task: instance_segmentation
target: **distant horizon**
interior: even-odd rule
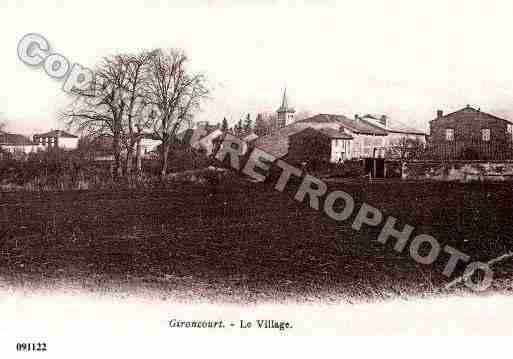
[[[78,135],[77,131],[74,131],[64,124],[56,127],[50,127],[42,131],[16,131],[11,129],[11,123],[5,113],[0,113],[0,121],[5,119],[6,126],[4,130],[0,132],[17,133],[27,136],[31,136],[55,130],[63,130]],[[447,111],[443,109],[436,109],[433,118],[426,123],[426,128],[421,128],[413,127],[423,132],[427,135],[429,135],[429,122],[436,118],[436,111],[442,110],[444,116],[469,106],[472,108],[479,109],[483,112],[496,116],[508,121],[513,122],[513,121],[505,117],[499,116],[490,111],[486,111],[479,107],[477,107],[471,104],[467,104]],[[375,113],[355,113],[351,115],[340,113],[330,113],[322,112],[316,113],[306,110],[296,110],[296,113],[301,112],[310,112],[310,116],[313,117],[317,115],[322,115],[326,114],[333,115],[343,115],[348,118],[352,119],[357,115],[361,117],[368,115],[379,116],[386,115],[388,119],[395,120],[402,124],[410,126],[408,123],[392,117],[387,114]],[[194,123],[205,121],[212,125],[222,124],[223,118],[216,121],[211,121],[207,119],[198,119],[194,120]],[[247,113],[243,113],[240,118],[231,121],[227,117],[229,127],[233,127],[241,119],[243,122]],[[275,111],[263,111],[256,113],[250,113],[253,124],[258,114],[275,114]]]
[[[57,114],[67,101],[60,82],[50,79],[41,68],[29,68],[16,57],[16,46],[26,33],[40,33],[48,39],[53,50],[64,55],[74,63],[92,68],[104,55],[156,48],[183,48],[189,56],[194,69],[205,73],[213,88],[212,100],[206,102],[195,120],[216,123],[226,117],[231,126],[248,113],[273,112],[279,107],[283,90],[286,83],[290,104],[299,112],[342,114],[350,118],[357,114],[383,114],[425,132],[439,109],[448,113],[469,105],[502,118],[513,118],[513,53],[506,48],[513,27],[508,14],[513,13],[513,4],[490,1],[486,7],[476,3],[435,1],[427,3],[413,3],[406,1],[362,1],[355,4],[343,1],[302,2],[276,1],[235,3],[231,1],[176,1],[171,4],[150,0],[142,4],[128,4],[115,1],[107,3],[93,0],[87,3],[35,2],[8,2],[0,5],[0,11],[6,15],[0,39],[6,53],[0,60],[3,75],[0,93],[0,110],[7,118],[9,132],[29,134],[65,127],[57,122]],[[77,17],[95,20],[95,26],[76,26]],[[122,18],[110,17],[120,6],[124,9]]]

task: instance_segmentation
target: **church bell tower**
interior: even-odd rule
[[[290,124],[294,122],[294,118],[295,110],[291,107],[290,107],[288,103],[287,92],[286,86],[284,89],[281,107],[276,111],[277,113],[278,126],[281,128]]]

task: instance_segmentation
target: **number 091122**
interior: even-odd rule
[[[47,344],[45,343],[17,343],[16,346],[16,350],[19,351],[46,351],[47,349]]]

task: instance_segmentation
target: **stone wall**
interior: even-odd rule
[[[507,181],[513,181],[513,162],[487,162],[465,161],[448,161],[444,162],[432,161],[412,161],[410,162],[405,162],[402,167],[402,179],[411,180],[427,180],[450,181],[464,182],[487,181],[494,181],[498,182]]]

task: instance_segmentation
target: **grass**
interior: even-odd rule
[[[343,297],[348,300],[379,300],[395,297],[421,296],[444,293],[443,286],[462,273],[464,266],[458,266],[454,275],[448,279],[441,274],[449,255],[429,266],[415,263],[407,253],[394,252],[393,243],[381,244],[376,241],[380,228],[351,229],[352,219],[339,223],[293,199],[294,187],[281,194],[265,184],[219,186],[185,185],[175,189],[146,191],[78,191],[49,193],[3,193],[0,202],[0,276],[12,285],[53,287],[66,282],[73,282],[86,289],[105,292],[119,285],[134,288],[152,288],[165,295],[172,293],[188,298],[228,301],[256,302],[264,300],[326,300]],[[397,218],[400,225],[409,224],[415,227],[415,232],[433,235],[443,245],[448,244],[471,256],[472,260],[488,261],[513,249],[513,223],[511,216],[512,190],[503,184],[408,183],[384,182],[380,183],[333,183],[329,189],[341,189],[352,194],[357,203],[366,202]],[[509,290],[513,267],[510,259],[495,265],[495,279],[493,290]]]

